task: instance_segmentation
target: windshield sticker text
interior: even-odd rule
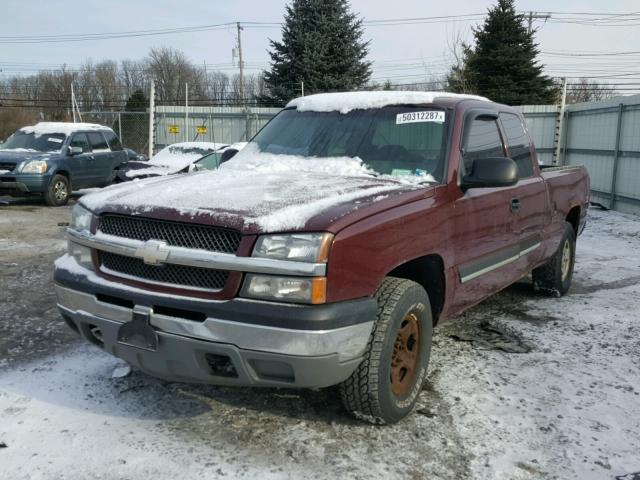
[[[400,124],[422,122],[432,122],[443,123],[445,120],[445,111],[440,111],[432,110],[430,111],[409,112],[405,113],[397,114],[396,119],[396,124]]]

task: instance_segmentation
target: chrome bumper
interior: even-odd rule
[[[159,331],[200,340],[233,345],[241,349],[297,356],[312,356],[337,355],[340,362],[360,357],[364,351],[373,326],[373,322],[362,323],[329,330],[297,330],[230,321],[207,317],[203,322],[194,321],[155,313],[151,313],[150,324]],[[133,309],[99,301],[96,296],[56,285],[58,306],[63,314],[71,317],[78,316],[86,318],[100,318],[119,323],[131,321]]]

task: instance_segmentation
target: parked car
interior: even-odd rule
[[[243,148],[247,145],[247,142],[238,142],[231,145],[223,147],[216,151],[208,154],[197,160],[188,167],[188,173],[205,170],[215,170],[222,164],[231,158]]]
[[[20,129],[4,142],[0,151],[0,193],[16,196],[41,195],[49,206],[58,206],[66,204],[72,189],[95,187],[101,187],[113,183],[119,169],[126,165],[127,157],[116,134],[109,128],[101,125],[84,123],[43,122]]]
[[[187,173],[191,165],[202,157],[211,153],[219,151],[229,146],[228,144],[224,144],[208,142],[184,142],[170,145],[164,148],[150,159],[147,161],[130,161],[126,169],[119,172],[118,179],[120,182],[138,179],[182,173]]]
[[[531,273],[535,289],[558,296],[566,294],[571,284],[577,238],[585,225],[591,182],[583,166],[540,169],[521,112],[474,96],[419,92],[361,92],[316,95],[294,100],[264,127],[240,153],[214,171],[115,186],[80,199],[69,230],[69,252],[57,261],[54,275],[60,311],[68,324],[90,342],[153,376],[221,385],[321,388],[338,384],[344,406],[357,417],[375,423],[395,423],[412,411],[425,381],[434,327]]]
[[[143,154],[139,154],[134,150],[130,148],[124,148],[124,149],[127,154],[128,160],[131,161],[139,161],[144,162],[148,160],[147,156]]]

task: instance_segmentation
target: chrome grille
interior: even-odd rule
[[[167,284],[177,287],[194,288],[210,290],[222,290],[230,272],[205,268],[192,267],[173,264],[153,265],[146,264],[140,259],[101,251],[100,256],[102,266],[113,273],[127,276],[144,281]]]
[[[217,227],[179,222],[175,222],[130,216],[106,214],[101,217],[99,230],[106,234],[144,241],[151,239],[165,241],[168,245],[228,253],[235,253],[239,246],[241,239],[240,233],[236,231]]]
[[[16,167],[16,163],[0,162],[0,171],[5,170],[11,172]]]

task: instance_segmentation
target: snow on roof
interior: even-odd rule
[[[344,114],[356,109],[370,109],[393,105],[416,105],[433,103],[438,98],[474,99],[473,100],[489,101],[484,97],[473,95],[438,92],[394,91],[361,91],[355,92],[325,93],[296,98],[288,103],[286,107],[296,107],[298,111],[309,111],[324,112],[337,111]]]
[[[33,126],[27,126],[20,129],[21,132],[28,133],[33,133],[37,136],[55,133],[69,135],[77,131],[94,130],[108,130],[109,128],[102,125],[89,123],[52,122],[40,122]]]

